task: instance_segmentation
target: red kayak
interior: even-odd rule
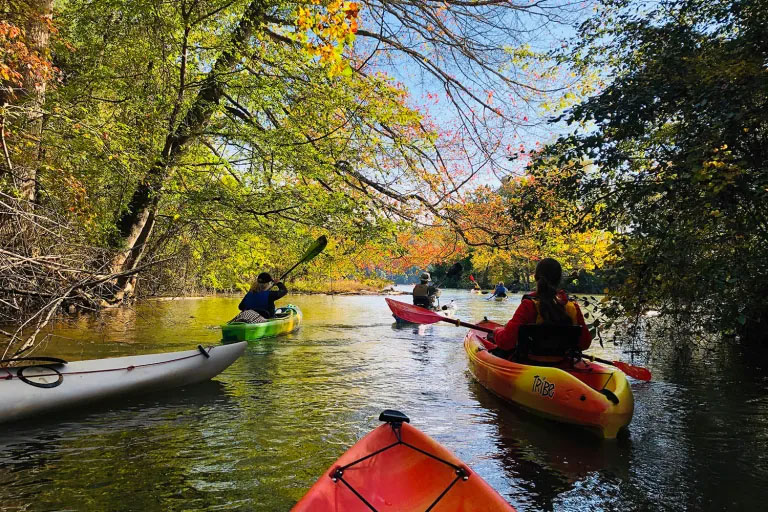
[[[292,512],[368,512],[372,511],[409,512],[480,512],[515,511],[506,501],[478,475],[474,473],[454,455],[430,437],[409,425],[409,418],[398,411],[385,410],[378,419],[387,422],[372,431],[341,456],[294,507]]]

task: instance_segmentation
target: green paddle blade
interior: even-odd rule
[[[315,257],[323,251],[327,244],[327,239],[325,235],[321,235],[309,248],[304,255],[300,261],[300,262],[304,263],[309,261]]]
[[[327,239],[325,235],[321,235],[309,248],[305,253],[301,259],[280,277],[280,282],[292,271],[300,264],[308,262],[314,258],[323,251],[327,244]]]

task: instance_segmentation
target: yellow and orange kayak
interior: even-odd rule
[[[495,356],[488,351],[497,347],[485,338],[485,333],[469,330],[463,343],[468,357],[469,368],[475,379],[487,389],[498,396],[538,415],[554,420],[584,427],[604,438],[614,439],[619,431],[627,427],[632,418],[634,407],[633,395],[625,374],[613,366],[582,360],[567,368],[521,364]],[[484,327],[495,328],[498,324],[486,321],[479,324]]]
[[[410,420],[399,411],[385,410],[378,419],[388,422],[373,430],[346,452],[320,478],[294,507],[292,512],[368,512],[372,511],[407,512],[514,512],[512,507],[478,475],[473,472],[454,455],[430,437],[408,424]]]

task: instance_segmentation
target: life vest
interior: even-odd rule
[[[557,300],[562,303],[562,299],[564,298],[566,302],[564,306],[565,311],[569,318],[570,318],[573,325],[578,325],[578,317],[577,308],[574,302],[569,300],[567,296],[563,297],[564,294],[558,294]],[[535,295],[524,295],[522,300],[528,299],[533,301],[536,307],[537,315],[536,324],[543,324],[544,320],[541,315],[539,303],[540,299]]]
[[[567,315],[571,320],[572,325],[579,325],[578,318],[577,307],[574,302],[570,301],[565,293],[563,292],[556,295],[558,302],[562,304],[562,301],[565,300],[564,308]],[[564,358],[559,356],[548,356],[529,354],[528,360],[551,364],[559,363],[563,362]],[[536,324],[544,324],[544,320],[540,311],[540,299],[535,295],[524,295],[522,300],[528,299],[534,302],[536,308],[537,314]]]
[[[423,284],[419,283],[414,286],[413,293],[413,301],[414,305],[415,305],[427,308],[431,307],[434,299],[434,295],[429,295],[430,288],[428,284]]]
[[[269,290],[257,292],[249,291],[242,300],[239,306],[240,310],[255,310],[267,318],[273,317],[274,311],[270,308],[269,297]]]

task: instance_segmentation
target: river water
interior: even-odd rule
[[[757,359],[727,349],[695,356],[673,357],[652,362],[653,382],[632,381],[636,407],[628,439],[603,442],[575,429],[530,416],[497,399],[471,379],[461,341],[466,330],[447,325],[396,328],[382,296],[288,296],[303,309],[305,323],[298,333],[250,344],[245,356],[211,382],[178,390],[117,401],[88,409],[58,413],[44,419],[0,426],[0,511],[232,510],[287,511],[340,454],[378,424],[378,412],[391,407],[409,414],[411,423],[454,452],[520,510],[765,510],[768,499],[768,373]],[[108,311],[97,318],[86,317],[59,328],[41,354],[76,360],[189,349],[201,344],[217,344],[221,334],[217,326],[236,314],[237,297],[145,302],[133,310]],[[455,299],[461,319],[507,320],[519,302],[519,295],[504,303],[488,302],[465,291],[445,290],[442,301]],[[606,357],[623,356],[614,346],[593,351]]]

